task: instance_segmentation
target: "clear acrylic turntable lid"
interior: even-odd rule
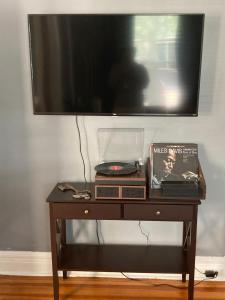
[[[98,139],[99,159],[99,163],[105,162],[122,161],[127,162],[134,161],[138,161],[141,165],[143,162],[144,134],[144,128],[99,128],[97,133]]]

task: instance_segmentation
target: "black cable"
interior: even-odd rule
[[[89,176],[90,174],[89,179],[90,183],[91,182],[92,176],[91,164],[90,160],[89,151],[89,146],[87,134],[86,123],[84,117],[83,119],[83,123],[85,136],[86,142],[87,158],[89,170]]]
[[[131,278],[127,276],[124,272],[121,272],[122,275],[126,278],[130,280],[138,280],[136,281],[141,280],[136,278]]]
[[[102,232],[102,223],[99,219],[98,221],[99,229],[99,235],[102,242],[102,244],[104,244],[104,240]]]
[[[140,229],[142,235],[145,236],[145,237],[147,241],[147,246],[149,243],[149,233],[144,232],[144,231],[141,225],[141,222],[140,219],[138,225]]]
[[[201,274],[205,275],[205,272],[200,271],[197,267],[194,268]]]
[[[196,286],[204,281],[208,280],[208,279],[212,279],[212,278],[205,278],[194,284],[194,286]],[[214,279],[214,278],[213,279]]]
[[[191,229],[191,225],[189,223],[188,228],[189,229],[187,229],[185,238],[183,243],[184,247],[186,243],[188,238],[190,229]]]
[[[96,220],[96,234],[98,242],[99,246],[100,244],[99,232],[98,227],[98,220]]]
[[[187,286],[183,286],[181,287],[165,283],[153,284],[155,283],[149,283],[151,284],[147,284],[154,287],[165,286],[167,286],[172,288],[181,289],[185,289],[189,288]],[[126,278],[130,280],[141,281],[142,281],[143,283],[144,279],[133,278],[129,277],[123,272],[120,273]],[[211,280],[215,278],[205,278],[201,280],[194,284],[194,286],[196,286],[207,280]]]
[[[84,177],[85,183],[85,190],[87,185],[86,172],[86,168],[84,159],[82,151],[81,138],[80,130],[78,122],[78,117],[76,114],[76,119],[75,117],[76,123],[79,139],[79,149],[82,160],[83,166]],[[100,244],[99,232],[98,227],[98,220],[96,220],[96,233],[99,246]]]
[[[162,284],[151,284],[155,287],[164,286],[166,286],[177,289],[187,289],[188,287],[187,286],[183,286],[181,287],[169,284],[165,283],[160,283]]]
[[[178,287],[168,284],[163,284],[165,283],[161,284],[154,284],[154,286],[156,286],[165,285],[173,288],[182,289],[186,289],[189,287]],[[216,278],[217,277],[209,278],[207,277],[203,279],[194,284],[194,286],[196,286],[200,284],[205,281],[210,280],[212,280]],[[203,272],[202,274],[204,274]]]
[[[187,287],[180,287],[173,285],[165,283],[161,283],[157,284],[151,283],[148,282],[148,285],[155,287],[162,286],[166,286],[178,289],[187,289]],[[146,279],[133,278],[129,277],[123,272],[120,273],[126,278],[130,280],[139,281],[145,282],[143,281]]]
[[[86,168],[84,159],[82,151],[81,138],[80,130],[78,122],[78,117],[76,114],[76,119],[75,117],[78,134],[79,140],[79,149],[82,160],[83,166],[84,177],[85,183],[85,190],[87,185],[86,172]]]

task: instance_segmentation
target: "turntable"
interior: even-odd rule
[[[143,149],[142,143],[135,144],[140,141],[140,134],[142,134],[143,129],[100,129],[101,133],[103,137],[100,141],[100,154],[104,154],[102,158],[108,158],[108,160],[105,159],[95,167],[96,172],[95,179],[95,199],[113,199],[146,200],[146,184],[145,167],[140,159],[138,161],[137,157],[140,157],[140,153]],[[110,135],[117,140],[113,143],[107,139],[107,151],[105,151],[104,142],[104,135],[108,130]],[[136,155],[136,160],[134,159],[126,160],[125,158],[135,158]],[[118,161],[118,157],[124,158]],[[109,130],[113,130],[113,134],[109,131]],[[113,161],[112,158],[117,158]],[[129,138],[126,138],[128,134]]]

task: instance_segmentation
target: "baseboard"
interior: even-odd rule
[[[51,252],[40,252],[18,251],[0,251],[0,275],[9,275],[32,276],[52,276],[51,263]],[[203,272],[208,269],[218,271],[219,273],[218,277],[214,280],[222,281],[225,280],[225,257],[210,257],[196,256],[196,268],[195,279],[200,280],[205,277],[197,269]],[[91,277],[104,277],[119,278],[123,278],[123,275],[121,273],[103,272],[82,272],[70,272],[70,276]],[[153,274],[125,273],[129,277],[135,278],[166,279],[180,279],[180,275],[176,274]]]

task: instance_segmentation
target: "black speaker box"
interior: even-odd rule
[[[146,198],[146,186],[134,186],[114,185],[95,185],[95,198],[98,199],[124,199],[145,200]]]
[[[162,194],[165,196],[175,196],[173,197],[182,196],[188,196],[193,197],[198,195],[199,191],[199,186],[197,182],[191,182],[183,181],[185,182],[179,181],[180,182],[172,181],[162,181],[161,185],[162,189]]]

